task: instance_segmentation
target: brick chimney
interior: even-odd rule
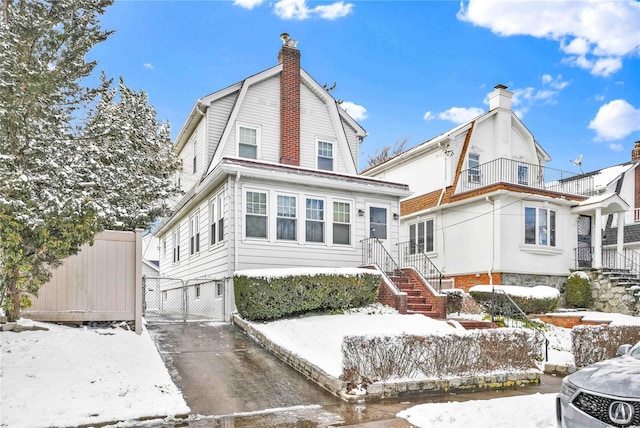
[[[299,166],[300,162],[300,52],[296,47],[297,41],[289,38],[289,34],[284,33],[280,36],[283,43],[278,55],[278,62],[283,64],[280,81],[280,163]]]
[[[636,141],[635,144],[634,148],[632,149],[631,156],[631,160],[634,161],[640,160],[640,141]]]

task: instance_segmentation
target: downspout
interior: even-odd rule
[[[438,208],[440,206],[446,190],[447,176],[447,159],[449,159],[452,153],[449,148],[449,143],[444,147],[442,141],[437,144],[443,149],[444,171],[443,184],[441,192],[437,204]]]
[[[234,227],[236,231],[234,234],[234,270],[238,270],[238,264],[239,260],[238,253],[239,246],[238,243],[239,238],[241,235],[241,230],[239,231],[240,220],[238,206],[241,206],[242,197],[239,184],[241,177],[241,172],[236,172],[234,183],[234,198],[235,200],[233,205],[234,209]]]
[[[495,201],[492,197],[486,196],[485,198],[487,202],[491,203],[492,207],[492,218],[491,239],[492,243],[491,262],[490,267],[488,272],[489,278],[489,285],[493,286],[493,278],[492,273],[494,268],[495,252],[495,237],[494,233],[495,223]]]

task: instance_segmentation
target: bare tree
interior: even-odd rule
[[[398,139],[393,147],[386,145],[380,149],[376,149],[373,155],[367,155],[367,161],[368,167],[372,167],[384,162],[404,152],[405,151],[405,147],[410,138],[411,137],[405,137],[402,139]]]

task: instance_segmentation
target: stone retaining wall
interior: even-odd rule
[[[612,313],[612,312],[635,316],[640,315],[640,302],[634,298],[633,293],[623,286],[619,286],[600,270],[593,269],[585,271],[590,279],[592,298],[592,308],[597,311]]]
[[[231,322],[243,330],[269,351],[307,378],[343,400],[349,402],[375,401],[390,398],[399,398],[413,394],[429,394],[438,395],[447,393],[485,391],[491,389],[499,389],[540,383],[540,373],[534,370],[523,372],[443,379],[413,380],[375,383],[368,385],[366,395],[347,394],[345,382],[330,375],[321,369],[269,340],[265,335],[255,329],[252,325],[237,314],[233,314]]]

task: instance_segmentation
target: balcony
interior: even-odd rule
[[[461,171],[458,182],[457,193],[466,192],[497,184],[508,184],[560,193],[586,196],[590,196],[595,193],[593,177],[588,174],[580,174],[559,170],[538,165],[504,158],[501,158]]]

